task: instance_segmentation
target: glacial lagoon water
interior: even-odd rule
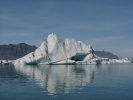
[[[109,65],[52,65],[30,66],[22,66],[4,65],[0,65],[0,100],[133,100],[133,64],[111,64]]]

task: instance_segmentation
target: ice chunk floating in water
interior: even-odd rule
[[[15,63],[16,64],[97,64],[98,62],[95,55],[94,55],[92,47],[88,44],[86,44],[80,41],[77,41],[73,39],[68,39],[62,40],[58,39],[58,38],[55,33],[51,33],[53,34],[48,35],[47,39],[44,41],[43,42],[35,51],[30,53],[23,57],[16,60]]]

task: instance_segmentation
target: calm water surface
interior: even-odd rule
[[[49,66],[51,65],[31,66],[20,66],[4,65],[0,65],[0,100],[133,100],[133,64],[113,64],[109,65],[98,65],[100,66],[92,65],[55,65]]]

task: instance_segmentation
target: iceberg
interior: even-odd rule
[[[0,64],[9,64],[15,61],[13,60],[0,60]]]
[[[133,61],[133,60],[127,59],[115,59],[103,58],[99,57],[94,54],[94,51],[91,45],[89,44],[84,43],[80,41],[77,41],[73,39],[63,39],[65,40],[58,39],[57,35],[54,33],[52,33],[48,35],[47,39],[44,40],[40,46],[35,51],[28,54],[23,57],[16,60],[12,62],[15,65],[39,65],[43,64],[50,65],[69,64],[103,64],[120,63],[132,63]]]
[[[99,59],[96,59],[96,57],[94,53],[94,51],[90,44],[87,44],[80,41],[77,41],[73,39],[63,39],[65,40],[58,39],[57,35],[55,33],[51,33],[47,38],[35,51],[30,53],[23,57],[16,60],[15,61],[14,63],[17,64],[25,64],[29,65],[38,64],[98,64]]]
[[[132,60],[128,58],[115,59],[103,58],[98,57],[98,59],[99,59],[101,64],[107,64],[120,63],[132,63]]]

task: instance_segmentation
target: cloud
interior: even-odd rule
[[[119,55],[121,57],[133,57],[133,48],[128,48],[124,49],[112,50],[113,53],[114,51],[114,53]]]
[[[121,36],[111,36],[109,37],[103,37],[91,38],[89,39],[90,43],[93,47],[95,50],[102,50],[109,51],[116,50],[122,48],[124,48],[123,45],[122,41],[125,40],[125,37]]]
[[[34,34],[35,33],[31,33],[19,32],[8,32],[4,33],[0,33],[1,37],[4,36],[2,37],[6,37],[9,36],[7,37],[14,36],[29,36]]]
[[[122,36],[112,36],[108,37],[103,37],[93,38],[89,40],[92,41],[96,43],[101,43],[99,44],[104,43],[117,41],[125,38]]]

